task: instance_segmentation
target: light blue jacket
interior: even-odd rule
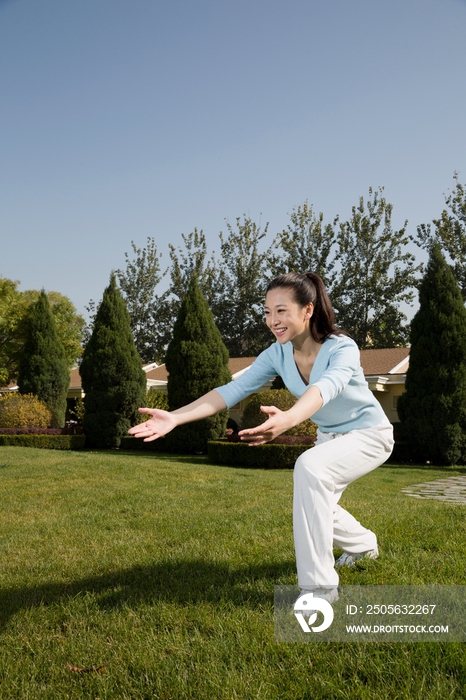
[[[381,423],[385,416],[383,410],[369,388],[362,371],[359,350],[355,342],[349,337],[331,335],[321,346],[310,375],[308,386],[303,380],[294,361],[292,342],[282,345],[276,342],[258,356],[249,369],[244,372],[238,379],[216,389],[230,408],[251,394],[277,375],[281,376],[286,386],[292,394],[299,399],[310,386],[317,386],[322,396],[323,406],[311,417],[323,432],[345,433],[355,429],[373,428]]]

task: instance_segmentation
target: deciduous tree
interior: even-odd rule
[[[182,301],[186,295],[193,275],[197,277],[199,287],[210,308],[215,300],[216,263],[213,253],[208,260],[208,247],[204,232],[196,228],[189,235],[181,234],[185,249],[169,244],[169,253],[171,261],[170,276],[171,280],[170,287],[170,293],[175,296],[178,302],[177,306],[172,308],[176,309],[175,319]]]
[[[25,320],[29,306],[38,300],[40,292],[35,290],[19,291],[19,282],[0,277],[0,385],[5,385],[11,380],[17,378],[19,358],[26,339]],[[83,331],[85,323],[83,317],[76,312],[76,308],[68,298],[58,292],[52,291],[46,293],[55,322],[56,332],[64,347],[67,364],[69,369],[73,367],[82,353],[82,347]]]
[[[164,335],[165,352],[172,337],[174,321],[179,315],[182,302],[187,294],[191,279],[195,274],[200,289],[210,308],[214,307],[217,290],[217,275],[215,259],[213,254],[207,260],[208,248],[205,234],[196,228],[189,235],[181,234],[184,245],[176,247],[169,243],[169,254],[171,262],[169,296],[166,307],[166,319]]]
[[[0,277],[0,386],[6,386],[10,380],[17,376],[17,372],[18,352],[24,343],[24,339],[20,336],[18,327],[27,310],[27,305],[22,294],[18,289],[19,282]]]
[[[394,231],[391,224],[392,207],[382,195],[383,187],[374,192],[370,187],[367,203],[362,196],[358,206],[352,207],[352,216],[348,221],[341,223],[337,238],[338,248],[337,259],[339,266],[338,276],[332,290],[332,299],[337,315],[338,324],[350,333],[361,348],[384,348],[406,345],[408,338],[407,318],[400,308],[401,303],[412,303],[417,282],[416,274],[422,267],[415,265],[415,258],[407,249],[406,221],[403,228]]]
[[[268,255],[271,276],[275,276],[293,271],[298,272],[312,271],[318,274],[323,280],[330,294],[334,278],[335,256],[335,226],[336,222],[324,224],[323,213],[315,214],[311,205],[306,200],[303,205],[298,206],[290,215],[291,223],[280,233],[275,238]]]
[[[213,310],[217,325],[231,357],[240,357],[257,355],[270,344],[271,335],[265,324],[263,307],[267,282],[271,275],[268,266],[267,251],[261,251],[260,242],[266,237],[268,223],[262,232],[260,227],[247,216],[242,221],[238,216],[235,228],[227,222],[228,235],[220,234],[220,258],[218,264],[217,292]]]
[[[168,292],[157,293],[157,289],[167,272],[161,270],[160,261],[162,255],[158,253],[154,238],[147,237],[147,246],[139,249],[132,240],[131,244],[135,258],[131,259],[125,252],[126,270],[116,270],[117,278],[129,312],[131,329],[137,350],[143,362],[162,361],[167,340],[167,327],[170,323],[169,310],[167,306]]]
[[[433,232],[430,224],[422,224],[417,229],[417,244],[426,249],[430,249],[432,241],[437,240],[450,260],[453,273],[461,289],[463,300],[466,301],[466,187],[459,182],[459,175],[455,172],[454,177],[456,183],[452,191],[445,198],[446,206],[439,219],[433,219],[434,230]]]

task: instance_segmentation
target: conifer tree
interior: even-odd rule
[[[52,413],[52,427],[63,427],[65,423],[66,398],[69,387],[70,376],[64,347],[58,336],[54,319],[46,293],[42,289],[36,302],[31,305],[25,319],[25,343],[21,353],[19,362],[18,385],[21,394],[31,394],[35,395],[48,406]]]
[[[431,249],[428,265],[419,290],[420,307],[411,323],[411,341],[410,364],[406,379],[406,391],[399,399],[398,408],[404,435],[413,448],[415,458],[439,464],[453,464],[464,463],[466,459],[466,312],[459,287],[450,268],[443,257],[439,244],[435,243]]]
[[[35,290],[18,291],[19,282],[5,278],[0,276],[0,386],[5,386],[12,380],[17,380],[21,354],[26,341],[28,312],[32,304],[37,302],[41,291]],[[69,299],[56,291],[48,291],[46,294],[55,323],[56,332],[64,348],[68,369],[71,370],[82,353],[81,343],[85,321],[76,311],[75,307]]]
[[[167,387],[168,393],[169,409],[174,410],[198,398],[207,392],[230,381],[231,377],[228,367],[228,353],[207,303],[200,290],[197,277],[193,275],[186,295],[181,305],[180,311],[174,326],[173,336],[166,353],[166,367],[169,374]],[[224,411],[216,415],[197,422],[180,426],[167,436],[167,444],[172,451],[202,452],[206,450],[208,440],[223,437],[225,431],[228,411]]]
[[[84,394],[85,412],[83,426],[87,445],[97,447],[118,447],[122,438],[130,427],[137,422],[139,415],[137,409],[145,405],[145,390],[146,380],[141,361],[135,346],[130,324],[130,318],[113,273],[109,285],[104,292],[103,298],[96,315],[92,334],[85,349],[80,369]]]
[[[244,357],[257,355],[270,345],[270,332],[265,323],[263,307],[268,277],[270,273],[267,252],[261,252],[261,241],[266,238],[268,227],[267,223],[263,231],[250,217],[236,218],[236,228],[227,222],[227,235],[219,234],[220,242],[220,259],[217,266],[216,298],[212,308],[217,325],[230,355],[234,357]]]

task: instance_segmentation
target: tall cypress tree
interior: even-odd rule
[[[130,427],[135,424],[139,416],[137,409],[145,405],[145,394],[146,380],[141,361],[136,349],[130,325],[130,318],[113,273],[109,285],[104,292],[103,298],[96,314],[93,331],[83,355],[80,371],[84,393],[85,412],[83,426],[87,444],[96,447],[118,447],[122,438]]]
[[[26,341],[19,359],[18,387],[21,394],[34,394],[49,407],[52,412],[52,427],[63,427],[65,423],[66,401],[70,378],[65,350],[58,336],[54,319],[46,293],[42,290],[37,301],[30,306],[25,321],[25,335]]]
[[[166,353],[166,367],[169,374],[167,390],[170,410],[174,410],[193,401],[214,388],[223,385],[232,379],[228,367],[228,353],[207,303],[200,290],[196,275],[191,280],[188,291],[181,305],[180,311],[174,326],[173,336]],[[194,423],[180,426],[167,436],[167,443],[171,450],[193,452],[205,452],[207,445],[207,440],[222,437],[225,431],[228,412],[224,411],[216,415]]]
[[[415,458],[439,464],[457,464],[466,462],[466,312],[459,287],[441,252],[439,244],[434,244],[431,249],[428,265],[419,290],[420,307],[411,323],[411,341],[410,364],[406,379],[406,391],[399,399],[398,409],[405,437],[413,447]]]

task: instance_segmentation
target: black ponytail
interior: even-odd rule
[[[267,292],[280,287],[285,287],[292,290],[295,302],[303,308],[312,302],[314,309],[313,314],[310,320],[310,333],[315,341],[321,343],[332,334],[337,335],[346,335],[346,333],[337,327],[334,310],[322,279],[316,274],[312,272],[301,273],[291,272],[276,277],[268,284]]]

